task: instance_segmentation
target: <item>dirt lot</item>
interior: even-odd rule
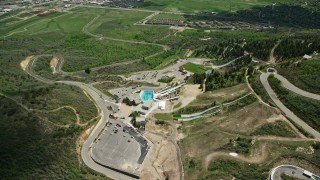
[[[174,144],[169,140],[170,136],[170,132],[168,128],[163,126],[158,126],[151,122],[147,124],[145,136],[153,143],[152,148],[149,153],[150,153],[147,157],[142,166],[141,170],[141,176],[140,174],[141,179],[149,180],[150,179],[167,179],[165,178],[174,179],[179,179],[180,174],[179,173],[179,168],[177,160],[176,151]]]
[[[186,106],[197,98],[198,95],[202,94],[201,89],[199,89],[199,85],[188,85],[186,84],[183,89],[180,95],[181,95],[179,101],[176,103],[180,103],[181,101],[181,104],[176,110],[180,109]]]

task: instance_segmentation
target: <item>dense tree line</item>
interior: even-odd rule
[[[137,105],[135,101],[133,99],[132,101],[127,97],[125,97],[122,102],[129,106],[136,106]]]
[[[210,91],[218,89],[232,86],[240,83],[244,81],[244,78],[245,70],[243,69],[239,71],[233,69],[224,73],[220,73],[216,71],[211,74],[207,76],[207,78],[205,82],[205,91]]]
[[[282,40],[282,41],[277,48],[276,47],[275,52],[274,52],[278,60],[288,59],[297,57],[301,57],[306,54],[311,54],[315,51],[320,51],[320,37],[318,36],[303,36],[305,37],[290,38]]]
[[[247,41],[242,39],[233,39],[235,40],[230,40],[223,42],[215,43],[217,42],[211,41],[213,43],[209,44],[203,45],[196,49],[195,52],[195,56],[199,57],[203,56],[214,59],[224,59],[233,57],[237,57],[241,56],[246,52],[250,53],[253,56],[263,60],[267,60],[269,56],[270,52],[272,48],[276,43],[276,39],[256,40],[251,40]]]
[[[251,63],[251,57],[249,56],[244,56],[244,57],[236,61],[229,66],[225,72],[221,72],[215,71],[210,74],[199,74],[195,73],[193,76],[193,83],[196,84],[200,84],[200,88],[202,88],[203,81],[205,84],[205,91],[211,91],[217,89],[228,87],[244,82],[245,78],[245,67]]]
[[[320,7],[319,2],[314,0],[315,1],[308,1],[308,5],[306,8],[299,5],[288,5],[284,4],[274,5],[270,5],[262,7],[254,7],[254,8],[237,11],[236,13],[230,13],[228,12],[224,13],[220,13],[215,16],[185,16],[189,21],[202,20],[208,20],[213,21],[213,20],[233,22],[231,21],[242,21],[254,24],[260,24],[276,26],[285,27],[293,27],[316,28],[320,28]],[[311,2],[313,6],[309,4]]]

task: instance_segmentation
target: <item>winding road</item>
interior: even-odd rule
[[[291,176],[298,179],[305,180],[315,179],[318,180],[320,179],[320,177],[312,173],[312,178],[308,178],[307,176],[303,175],[306,170],[296,166],[290,165],[281,165],[272,169],[270,176],[270,180],[282,180],[281,175],[284,174]]]
[[[280,75],[276,73],[274,73],[274,77],[275,77],[279,80],[281,81],[281,85],[287,89],[295,93],[305,97],[317,100],[320,100],[320,95],[308,92],[301,89],[297,87],[288,81],[287,79]]]
[[[91,155],[91,146],[95,139],[104,127],[104,126],[109,120],[110,111],[106,108],[111,104],[115,105],[113,102],[107,101],[108,97],[100,91],[90,85],[84,83],[72,81],[55,81],[47,79],[38,75],[33,72],[32,67],[34,63],[39,57],[44,56],[53,56],[45,54],[47,55],[42,55],[32,56],[25,69],[26,73],[38,80],[44,83],[52,84],[55,83],[60,83],[78,87],[80,88],[89,94],[99,108],[100,110],[101,118],[93,130],[88,138],[82,146],[81,151],[81,156],[83,161],[88,167],[109,177],[115,179],[123,180],[134,179],[131,177],[126,175],[112,170],[97,164],[92,160]],[[58,66],[62,65],[61,61],[60,63],[57,63]],[[61,69],[61,67],[54,67],[57,69]],[[58,57],[58,61],[60,61],[59,59]]]
[[[299,126],[309,133],[317,139],[320,140],[320,134],[319,132],[315,130],[302,120],[297,116],[281,102],[278,98],[276,94],[271,87],[268,81],[268,78],[271,73],[266,73],[262,72],[262,73],[260,76],[260,80],[265,89],[269,95],[270,97],[279,109],[289,118]],[[292,91],[293,91],[297,89],[294,88],[293,90],[292,89],[288,89]]]

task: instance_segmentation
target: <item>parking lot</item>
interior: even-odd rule
[[[104,165],[119,169],[124,171],[131,172],[140,167],[144,160],[150,148],[148,143],[144,137],[139,133],[131,127],[128,126],[121,122],[117,121],[109,121],[113,124],[108,124],[100,136],[97,140],[97,142],[93,144],[92,154],[92,158],[96,161]]]

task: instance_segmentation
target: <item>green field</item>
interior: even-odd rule
[[[186,70],[190,72],[195,73],[201,74],[207,72],[205,71],[210,70],[213,69],[209,67],[205,67],[201,65],[196,64],[189,62],[183,65],[183,66],[185,69]]]
[[[161,13],[157,15],[152,17],[152,19],[168,19],[179,20],[183,20],[181,21],[185,20],[184,16],[177,14],[171,14]]]
[[[193,13],[202,12],[232,12],[245,9],[251,8],[257,6],[263,6],[271,4],[271,3],[280,2],[285,3],[289,1],[282,0],[272,0],[274,1],[268,0],[230,0],[224,1],[220,0],[216,1],[208,0],[145,0],[144,3],[141,3],[140,6],[142,8],[157,10],[177,12],[195,12]],[[292,2],[292,0],[291,0],[288,2]]]
[[[4,26],[1,30],[5,32],[6,35],[12,35],[5,38],[8,41],[14,38],[29,44],[29,46],[20,49],[34,51],[29,54],[42,53],[57,53],[62,54],[66,61],[64,65],[63,69],[67,71],[74,71],[84,69],[87,67],[94,67],[117,62],[128,61],[138,59],[149,56],[158,52],[162,51],[162,47],[154,45],[148,45],[131,43],[108,40],[101,40],[85,35],[82,31],[83,27],[99,14],[103,17],[121,21],[123,19],[122,15],[123,11],[111,11],[88,8],[87,10],[83,9],[77,9],[73,12],[67,13],[56,13],[47,17],[35,17],[25,21],[12,25]],[[139,18],[147,15],[146,13],[142,13]],[[130,13],[123,18],[132,17]],[[0,49],[9,49],[8,47],[4,46]],[[133,25],[134,21],[128,21]],[[109,35],[114,38],[113,34]],[[40,45],[44,43],[44,47]],[[14,47],[16,51],[18,47]]]
[[[265,124],[260,127],[251,134],[254,135],[272,135],[276,136],[291,137],[296,137],[296,135],[290,127],[285,122],[281,121],[276,121],[278,122]]]
[[[101,34],[108,37],[123,39],[150,42],[155,42],[159,41],[163,39],[167,36],[174,32],[165,26],[149,26],[136,25],[134,24],[153,13],[129,11],[114,10],[92,9],[87,10],[95,13],[99,13],[101,16],[87,29],[95,34]],[[77,9],[74,11],[81,11],[83,14],[83,9]]]

